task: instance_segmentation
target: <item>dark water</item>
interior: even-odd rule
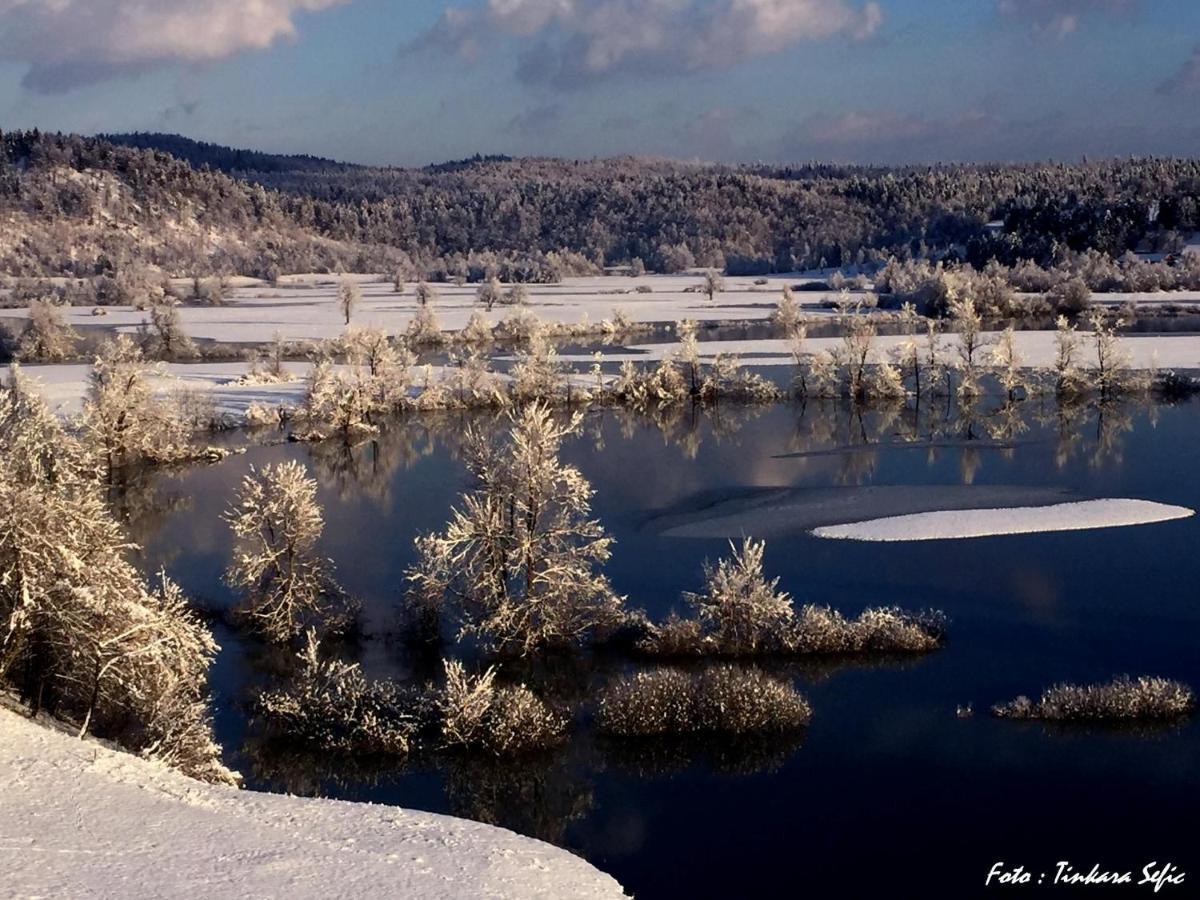
[[[1166,896],[1193,895],[1200,878],[1194,823],[1200,792],[1200,729],[1194,719],[1163,730],[1065,728],[995,720],[987,706],[1060,680],[1097,681],[1120,673],[1165,675],[1200,686],[1199,522],[1194,518],[1155,526],[903,545],[821,541],[803,534],[772,540],[767,567],[798,600],[829,603],[849,613],[877,604],[941,608],[950,617],[950,641],[942,651],[898,663],[802,665],[786,670],[813,703],[813,724],[797,739],[637,751],[598,740],[586,728],[586,704],[568,748],[514,767],[484,760],[428,761],[400,771],[264,751],[242,713],[249,691],[270,672],[270,653],[224,628],[214,676],[219,738],[250,787],[391,803],[483,819],[561,844],[586,857],[640,898],[769,896],[962,897],[982,895],[985,874],[997,860],[1052,877],[1056,861],[1136,873],[1151,861],[1174,862],[1188,872],[1186,886],[1163,890]],[[1030,402],[1020,417],[992,416],[937,422],[937,448],[902,443],[932,433],[910,410],[854,415],[842,407],[687,414],[659,421],[595,411],[565,451],[596,487],[595,512],[618,540],[608,572],[618,590],[657,617],[701,583],[701,562],[724,551],[724,540],[670,540],[644,527],[660,511],[695,508],[697,496],[772,486],[975,484],[1058,486],[1089,496],[1136,497],[1200,508],[1200,403],[1059,416]],[[129,499],[129,513],[151,567],[161,563],[201,602],[220,607],[234,600],[219,579],[231,545],[220,515],[247,466],[298,457],[319,477],[327,521],[323,550],[336,561],[343,584],[364,599],[370,631],[382,632],[390,624],[415,533],[441,526],[465,474],[455,452],[466,418],[402,423],[379,439],[349,451],[330,445],[261,447],[216,466],[165,476]],[[603,660],[581,671],[557,661],[536,677],[583,700],[619,661]],[[363,664],[373,676],[410,677],[415,667],[395,642],[377,639],[363,643]],[[973,702],[976,715],[957,719],[955,706]]]

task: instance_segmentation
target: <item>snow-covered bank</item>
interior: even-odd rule
[[[1102,499],[1033,507],[1017,507],[967,510],[944,510],[875,519],[813,529],[813,535],[824,538],[878,542],[919,541],[971,538],[1001,535],[1083,530],[1149,524],[1190,517],[1195,512],[1188,508],[1135,499]]]
[[[1121,346],[1129,352],[1130,364],[1135,370],[1157,368],[1183,370],[1200,369],[1200,335],[1160,334],[1121,334]],[[737,355],[746,366],[790,366],[794,364],[793,342],[781,339],[704,341],[699,344],[699,356],[702,362],[710,362],[718,354]],[[1022,367],[1051,367],[1055,358],[1055,333],[1051,331],[1024,331],[1015,333],[1015,345]],[[620,351],[605,354],[605,359],[614,362],[654,362],[679,349],[678,343],[643,344],[632,345]],[[899,336],[880,336],[873,341],[873,362],[890,360],[906,339]],[[1095,367],[1094,350],[1089,332],[1079,332],[1078,365],[1083,368]],[[843,346],[841,337],[809,338],[801,345],[804,352],[832,351]],[[957,338],[952,333],[939,336],[940,358],[946,362],[953,362],[958,356]],[[591,356],[564,354],[560,359],[577,364],[591,362]],[[976,358],[981,366],[989,365],[988,349],[985,345]],[[985,342],[994,342],[998,335],[994,332],[983,335]]]
[[[0,849],[4,853],[3,888],[6,896],[87,897],[308,897],[509,898],[619,898],[625,895],[616,881],[564,850],[494,827],[450,817],[383,806],[273,795],[205,785],[138,758],[40,725],[0,707]]]

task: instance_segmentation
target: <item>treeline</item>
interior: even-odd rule
[[[412,271],[409,277],[486,277],[486,268],[504,268],[516,280],[545,281],[605,265],[640,262],[653,271],[671,272],[698,266],[749,274],[817,267],[877,267],[892,258],[1016,266],[1025,261],[1043,268],[1089,250],[1113,259],[1140,248],[1171,254],[1200,226],[1200,161],[1150,158],[1065,164],[939,166],[906,168],[730,166],[629,158],[583,161],[481,157],[418,170],[345,165],[313,157],[258,154],[156,134],[113,136],[109,141],[32,132],[0,136],[0,210],[18,228],[0,250],[0,267],[9,275],[88,277],[135,261],[178,274],[248,274],[266,277],[289,271]]]

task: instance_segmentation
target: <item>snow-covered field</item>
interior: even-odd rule
[[[626,896],[616,881],[569,852],[495,827],[451,817],[391,807],[257,793],[201,784],[160,766],[91,741],[81,741],[0,706],[0,895],[15,897],[213,898],[246,897],[327,898],[331,897],[526,898],[605,900]]]
[[[726,289],[710,304],[704,294],[686,291],[702,285],[702,275],[570,278],[556,285],[528,285],[528,309],[544,320],[564,323],[597,322],[612,317],[618,307],[634,322],[673,322],[688,318],[703,321],[761,320],[770,316],[784,285],[798,282],[796,276],[771,276],[766,285],[755,285],[753,278],[726,278]],[[340,336],[345,326],[337,301],[339,280],[332,276],[291,276],[277,286],[236,287],[224,306],[180,306],[183,327],[191,337],[228,343],[264,343],[277,334],[288,340],[318,340]],[[354,325],[385,328],[389,333],[404,333],[418,308],[411,283],[398,295],[391,284],[371,276],[356,278],[363,296],[353,315]],[[461,330],[477,308],[494,324],[513,313],[512,307],[498,305],[488,314],[477,302],[478,285],[436,284],[438,298],[434,307],[443,330]],[[105,316],[93,316],[91,307],[75,307],[66,311],[67,322],[77,327],[99,326],[132,333],[149,315],[129,307],[104,307]],[[835,297],[836,293],[815,292],[798,295],[808,312],[819,312],[821,301]],[[0,317],[22,319],[28,316],[24,309],[0,309]],[[651,289],[649,293],[637,292],[638,287]]]
[[[823,538],[878,542],[918,541],[957,539],[1002,535],[1070,531],[1150,524],[1190,517],[1195,512],[1188,508],[1135,499],[1101,499],[1042,506],[963,510],[942,510],[876,519],[814,529],[813,534]]]

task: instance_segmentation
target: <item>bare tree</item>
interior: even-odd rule
[[[623,620],[622,601],[597,569],[609,556],[612,541],[595,520],[589,518],[592,489],[578,470],[557,458],[563,438],[578,431],[583,417],[577,414],[564,424],[556,422],[547,406],[535,402],[512,415],[512,432],[500,446],[489,443],[478,431],[469,432],[466,444],[467,465],[475,484],[460,500],[445,531],[417,538],[418,564],[408,573],[416,594],[428,602],[430,598],[448,598],[459,603],[463,615],[462,634],[477,634],[495,651],[529,655],[547,647],[577,645],[597,630],[615,626]]]

